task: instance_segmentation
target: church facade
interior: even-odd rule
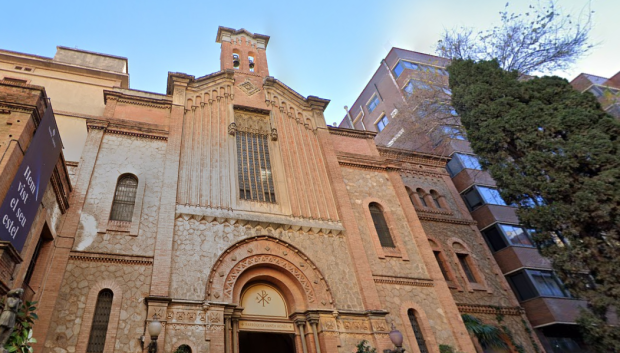
[[[467,313],[487,322],[500,321],[505,328],[507,351],[540,352],[519,305],[444,168],[447,160],[438,156],[375,146],[372,133],[326,126],[323,113],[329,101],[315,96],[304,97],[269,75],[266,50],[270,37],[220,26],[216,40],[221,46],[221,71],[200,77],[169,72],[166,94],[131,90],[127,78],[127,59],[62,48],[54,60],[3,51],[2,63],[28,59],[35,73],[12,72],[9,65],[2,66],[1,78],[28,79],[26,83],[49,85],[48,94],[52,99],[66,146],[78,146],[79,153],[65,151],[73,189],[69,207],[53,234],[56,249],[47,269],[46,283],[36,294],[40,319],[35,326],[36,352],[146,352],[150,339],[146,326],[155,319],[164,324],[157,342],[162,352],[351,352],[362,339],[380,351],[393,347],[388,334],[394,326],[404,335],[404,348],[409,352],[440,352],[440,345],[452,347],[455,352],[483,352],[481,345],[468,334],[460,315]],[[57,64],[56,76],[42,73]],[[73,89],[81,94],[66,96],[63,92]]]

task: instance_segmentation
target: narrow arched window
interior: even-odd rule
[[[426,194],[423,189],[418,188],[416,191],[421,202],[422,206],[427,207],[428,207],[428,205],[424,197]]]
[[[440,196],[435,190],[431,190],[430,193],[434,203],[437,208],[441,209],[442,207],[439,200]]]
[[[183,344],[185,345],[181,345],[173,352],[176,353],[192,353],[192,352],[191,348],[187,345]]]
[[[138,185],[138,181],[136,177],[130,174],[125,174],[119,178],[116,188],[111,212],[110,216],[110,220],[123,221],[132,221],[132,219]]]
[[[87,348],[86,353],[100,353],[104,352],[105,343],[113,297],[113,292],[109,289],[104,289],[99,292],[97,299]]]
[[[429,352],[420,326],[414,309],[409,309],[407,313],[408,313],[409,320],[412,327],[420,353],[427,353]]]
[[[381,208],[377,203],[370,203],[369,208],[374,225],[382,247],[387,247],[394,248],[395,246],[386,221],[385,217]]]

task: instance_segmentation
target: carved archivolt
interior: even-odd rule
[[[248,269],[262,266],[278,270],[289,277],[295,278],[306,297],[306,305],[315,308],[333,308],[333,299],[330,289],[323,276],[313,262],[296,248],[278,239],[267,236],[259,236],[244,240],[231,246],[217,261],[213,267],[210,274],[206,292],[206,299],[232,303],[240,298],[234,298],[236,283],[240,276]]]
[[[293,264],[279,256],[269,255],[255,255],[247,258],[239,262],[229,273],[224,286],[224,292],[225,298],[232,298],[232,292],[237,278],[244,270],[254,265],[265,264],[276,265],[292,274],[301,284],[309,303],[315,303],[315,293],[307,277]]]

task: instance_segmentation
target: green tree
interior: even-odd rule
[[[497,326],[485,324],[478,318],[472,315],[466,314],[461,315],[467,331],[474,335],[478,340],[478,341],[483,348],[509,348],[504,339],[505,334]]]
[[[518,215],[523,224],[536,230],[535,239],[543,255],[550,258],[556,271],[573,295],[589,301],[590,310],[581,314],[585,339],[601,352],[620,351],[619,329],[608,326],[607,315],[609,307],[619,308],[620,290],[620,242],[618,230],[620,223],[620,123],[601,110],[601,106],[591,94],[575,91],[564,78],[545,77],[520,80],[518,71],[504,71],[497,60],[488,61],[454,60],[449,69],[453,106],[459,114],[469,137],[473,151],[481,157],[482,163],[496,181],[502,195],[507,203],[518,206]]]

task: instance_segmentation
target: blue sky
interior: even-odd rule
[[[443,29],[462,25],[484,29],[499,20],[498,12],[504,8],[505,0],[440,0],[378,1],[368,2],[341,0],[305,2],[295,1],[148,1],[31,1],[27,3],[7,0],[1,7],[3,15],[0,24],[0,48],[15,51],[51,57],[59,45],[127,57],[129,61],[130,85],[135,89],[164,93],[168,71],[188,73],[197,77],[219,70],[219,44],[214,43],[218,25],[242,29],[271,36],[267,51],[270,73],[304,96],[313,95],[332,100],[325,115],[328,124],[339,122],[344,115],[343,106],[352,104],[391,46],[431,53]],[[592,40],[598,44],[591,54],[577,63],[570,71],[556,73],[569,79],[583,72],[609,77],[620,70],[620,39],[616,27],[620,4],[619,0],[591,0],[590,7],[594,10]],[[566,12],[578,13],[588,3],[584,0],[558,0]],[[524,8],[530,1],[514,1],[510,6],[516,10]]]

